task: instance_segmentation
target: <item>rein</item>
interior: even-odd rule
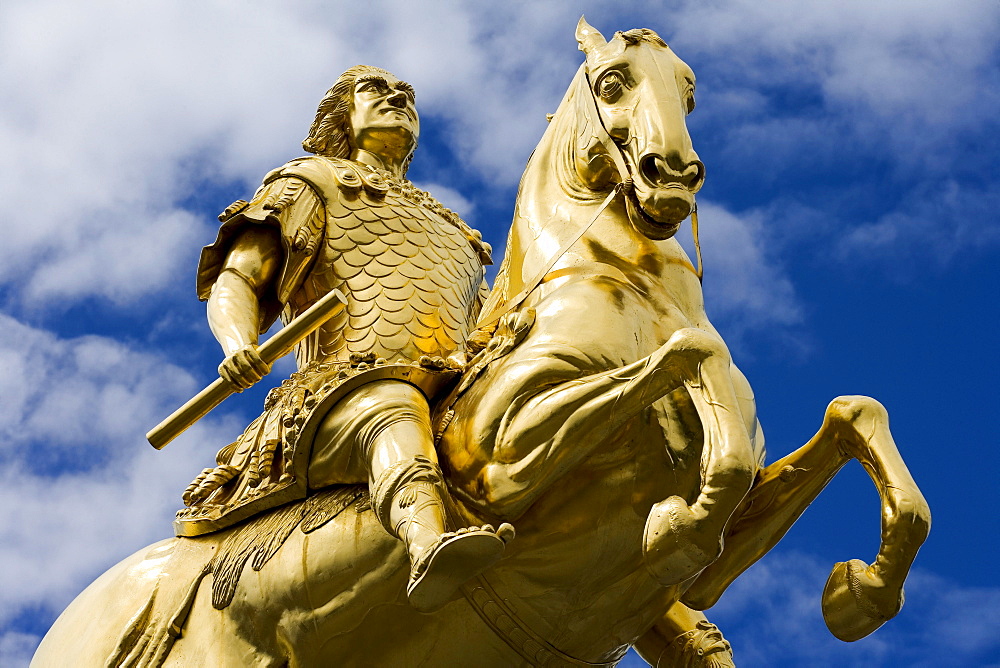
[[[520,291],[487,317],[480,320],[477,326],[480,329],[486,328],[522,304],[528,296],[541,282],[555,264],[592,226],[620,192],[626,197],[632,191],[634,182],[630,168],[624,156],[621,148],[608,133],[596,104],[589,74],[585,72],[587,87],[588,112],[593,118],[591,125],[596,131],[600,142],[605,145],[619,175],[619,180],[587,223],[580,228],[578,232],[569,238]],[[697,203],[691,213],[692,231],[697,259],[696,275],[701,283],[703,279],[702,255],[698,228]]]
[[[625,159],[621,148],[610,135],[605,126],[596,104],[589,74],[585,71],[588,91],[587,98],[589,102],[588,111],[594,117],[598,131],[598,137],[604,145],[609,147],[608,152],[614,162],[620,177],[620,181],[612,195],[619,191],[628,194],[633,188],[633,178],[628,164]],[[701,284],[703,280],[703,267],[697,213],[697,202],[691,212],[693,241],[695,246],[697,261],[696,274]],[[583,233],[582,231],[570,244],[560,249],[559,253],[550,265],[555,263]],[[596,216],[584,227],[584,232],[594,223]],[[610,197],[598,212],[598,216],[610,201]],[[538,278],[539,282],[544,274]]]
[[[700,246],[698,212],[697,203],[696,201],[691,214],[691,223],[693,242],[695,246],[697,261],[696,275],[700,283],[703,283],[703,269],[701,245]]]
[[[509,300],[500,308],[478,323],[477,328],[482,329],[491,325],[520,305],[527,297],[541,282],[555,264],[590,228],[597,219],[610,204],[619,192],[624,192],[624,183],[618,183],[608,195],[589,222],[567,241],[559,249],[543,267],[514,297]]]

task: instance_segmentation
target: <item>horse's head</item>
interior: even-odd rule
[[[617,216],[601,215],[613,201],[608,191],[617,185],[624,191],[628,222],[635,234],[657,241],[670,239],[694,209],[695,195],[704,181],[704,167],[694,150],[684,120],[694,106],[694,74],[652,30],[638,29],[617,33],[609,42],[581,17],[576,35],[587,61],[581,66],[529,162],[521,182],[508,244],[493,293],[483,309],[480,326],[489,325],[522,302],[571,249],[589,246],[577,243],[583,235],[594,246],[602,243],[594,240],[609,231],[606,225],[591,225],[599,220],[618,220]]]
[[[632,196],[627,197],[630,219],[639,232],[652,239],[669,239],[694,208],[694,196],[704,181],[704,166],[694,151],[684,118],[694,107],[695,78],[692,69],[676,56],[656,33],[645,28],[616,33],[609,42],[581,16],[576,35],[581,49],[586,55],[581,84],[588,94],[580,96],[578,111],[591,118],[577,146],[584,152],[577,160],[577,173],[591,187],[597,189],[613,180],[632,179]]]

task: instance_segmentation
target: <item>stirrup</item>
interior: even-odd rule
[[[496,531],[488,524],[481,527],[471,527],[442,534],[435,543],[425,548],[413,565],[407,590],[407,596],[412,606],[422,612],[433,612],[446,604],[462,584],[484,571],[498,561],[502,555],[505,545],[514,535],[514,527],[508,523],[503,523]]]

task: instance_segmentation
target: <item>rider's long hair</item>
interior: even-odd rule
[[[333,158],[349,159],[353,149],[349,123],[350,105],[353,98],[356,82],[362,75],[375,74],[396,78],[390,72],[373,66],[359,65],[346,70],[324,96],[319,104],[316,115],[306,139],[302,141],[302,146],[307,152]],[[403,166],[404,175],[412,157],[412,151]]]

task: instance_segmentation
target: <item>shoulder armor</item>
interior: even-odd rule
[[[223,212],[218,215],[218,220],[221,222],[225,222],[236,215],[248,208],[249,204],[246,200],[238,199],[227,207]]]
[[[457,213],[446,208],[427,192],[419,189],[406,179],[398,179],[351,160],[318,156],[307,156],[290,161],[265,177],[264,184],[282,177],[295,177],[303,180],[321,197],[325,205],[330,206],[344,198],[354,201],[362,191],[379,201],[392,191],[415,204],[432,212],[461,231],[483,265],[492,264],[491,246],[483,241],[481,233],[468,226]]]
[[[360,164],[349,160],[319,156],[309,156],[293,160],[265,176],[265,183],[284,177],[297,177],[308,183],[327,204],[345,194],[349,197],[356,196],[362,188],[371,196],[382,197],[389,191],[390,185],[380,174],[367,168]]]

